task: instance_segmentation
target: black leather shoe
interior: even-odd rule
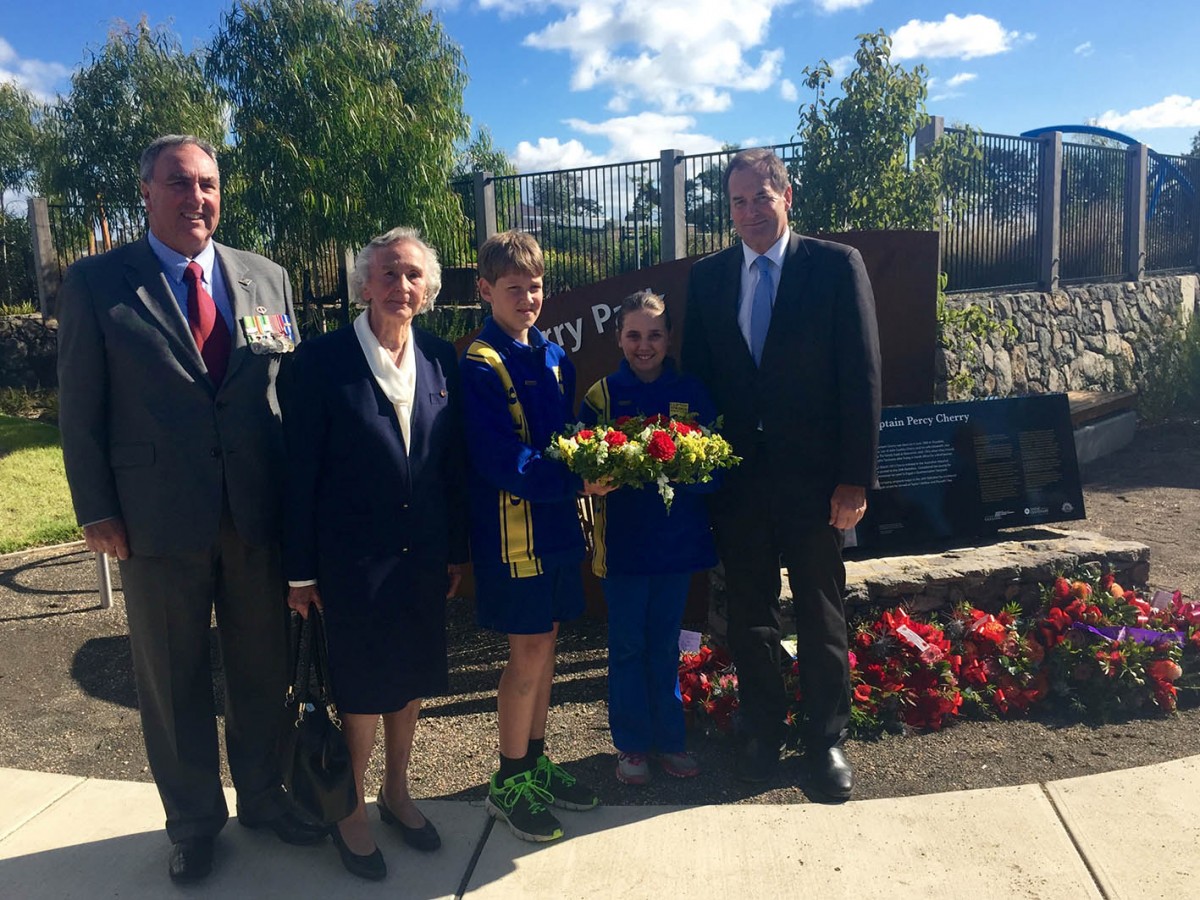
[[[850,799],[853,788],[853,770],[840,746],[834,746],[824,750],[809,752],[808,757],[814,790],[824,799],[839,802]]]
[[[294,813],[286,810],[268,818],[239,811],[237,818],[240,825],[251,829],[268,828],[286,843],[294,845],[310,845],[320,842],[328,832],[328,826],[306,822]]]
[[[430,820],[426,817],[423,825],[415,828],[405,825],[390,809],[386,804],[382,793],[377,796],[377,805],[381,819],[385,824],[398,828],[405,843],[417,850],[424,852],[430,852],[435,851],[441,847],[441,841],[439,833]]]
[[[198,882],[209,875],[212,869],[214,841],[211,837],[183,838],[174,843],[170,852],[168,868],[170,877],[173,881],[180,883]]]
[[[769,780],[776,770],[779,760],[779,743],[758,737],[750,737],[742,746],[737,756],[735,774],[739,780],[752,783],[760,783]]]
[[[346,844],[336,824],[329,827],[328,832],[338,850],[343,866],[352,874],[365,879],[378,881],[384,879],[387,874],[386,862],[378,846],[371,854],[363,855],[354,854]]]

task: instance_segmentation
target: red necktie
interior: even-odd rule
[[[203,285],[203,272],[201,266],[193,261],[188,264],[184,276],[188,291],[188,321],[192,335],[204,361],[213,384],[218,387],[223,379],[227,366],[230,350],[231,338],[226,324],[218,312],[212,297]]]

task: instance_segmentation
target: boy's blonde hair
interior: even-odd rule
[[[642,289],[626,297],[622,302],[617,312],[617,335],[621,334],[625,317],[627,313],[642,311],[646,312],[653,316],[662,318],[665,329],[669,332],[671,328],[671,320],[663,296],[655,293],[649,289]]]
[[[520,273],[533,277],[542,277],[544,273],[544,262],[542,250],[534,237],[527,233],[514,230],[496,233],[484,243],[478,253],[478,274],[480,278],[492,284],[505,275]]]

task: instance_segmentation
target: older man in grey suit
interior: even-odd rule
[[[60,420],[65,463],[76,513],[89,548],[119,558],[147,756],[163,802],[172,846],[168,872],[177,882],[201,879],[211,870],[214,838],[229,817],[221,786],[209,646],[210,619],[215,608],[225,679],[226,747],[242,825],[269,828],[289,843],[314,843],[324,831],[295,817],[282,792],[276,751],[286,679],[286,619],[279,551],[283,442],[275,384],[282,358],[296,340],[287,272],[263,257],[219,245],[211,239],[220,215],[220,177],[213,146],[192,136],[170,135],[155,140],[141,156],[141,188],[150,228],[145,239],[71,265],[59,293]]]

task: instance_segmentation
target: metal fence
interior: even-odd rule
[[[1125,148],[1062,142],[1062,169],[1046,172],[1044,145],[1037,139],[994,134],[975,134],[982,155],[948,191],[942,235],[943,263],[950,291],[1029,287],[1044,281],[1053,259],[1044,248],[1057,247],[1058,279],[1072,281],[1131,276],[1126,224],[1130,197],[1140,194],[1127,184],[1135,155]],[[477,234],[489,228],[526,230],[538,237],[546,257],[546,290],[552,294],[663,261],[663,226],[679,209],[665,209],[660,158],[632,162],[496,177],[491,182],[496,221],[483,223],[472,178],[456,179],[449,184],[461,203],[462,216],[437,248],[448,276],[441,303],[472,303]],[[1146,188],[1145,271],[1195,270],[1200,237],[1200,158],[1150,155]],[[722,177],[734,150],[682,156],[684,240],[667,255],[708,253],[727,247],[734,239]],[[146,229],[142,208],[89,209],[51,205],[50,224],[60,270],[79,257],[136,239]],[[258,249],[285,265],[294,278],[298,301],[340,294],[339,258],[334,249],[268,245]],[[791,142],[771,147],[795,175],[803,147]],[[13,264],[0,260],[0,302],[14,290],[3,281]],[[1059,217],[1052,216],[1053,185],[1058,185]],[[1041,233],[1052,222],[1053,234]]]
[[[96,254],[138,240],[146,230],[145,210],[140,206],[134,207],[112,206],[100,207],[59,204],[50,204],[48,208],[51,235],[57,258],[60,278],[70,264],[82,257]]]
[[[1090,279],[1118,277],[1124,274],[1125,264],[1123,248],[1125,229],[1128,153],[1125,149],[1063,142],[1061,252],[1061,277],[1063,281],[1081,281]]]
[[[1196,252],[1200,242],[1200,203],[1197,192],[1200,188],[1200,157],[1164,156],[1149,160],[1147,193],[1146,268],[1148,272],[1165,272],[1191,269],[1196,266]]]
[[[947,275],[948,289],[955,291],[973,290],[986,287],[1027,287],[1038,283],[1040,261],[1039,215],[1039,187],[1042,175],[1040,145],[1036,139],[984,133],[976,138],[982,155],[961,182],[950,186],[945,207],[945,221],[942,230],[942,266]]]
[[[515,228],[535,235],[542,247],[546,266],[545,282],[547,293],[567,290],[661,262],[661,205],[660,160],[648,160],[564,170],[496,177],[494,181],[497,229]]]
[[[38,301],[38,293],[34,275],[32,247],[29,227],[26,218],[9,215],[0,208],[0,306],[19,307],[29,304],[36,309]]]

